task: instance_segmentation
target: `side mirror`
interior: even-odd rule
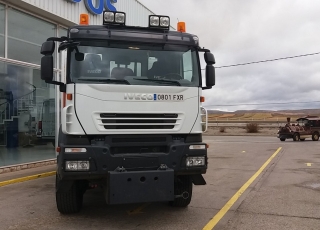
[[[78,52],[80,53],[75,53],[75,59],[78,61],[83,61],[84,59],[84,53],[82,53]]]
[[[204,56],[205,60],[208,65],[214,65],[215,63],[215,59],[212,53],[210,52],[205,52]]]
[[[211,87],[215,85],[215,70],[214,66],[210,65],[207,65],[206,68],[206,85],[208,89],[213,88]]]
[[[39,52],[43,55],[52,55],[54,53],[55,49],[55,42],[53,41],[47,41],[43,43],[41,48],[41,52]]]
[[[42,44],[41,50],[40,54],[44,55],[41,60],[41,79],[45,81],[47,83],[49,83],[53,81],[53,55],[55,48],[55,42],[53,41],[47,41]]]
[[[210,52],[205,52],[204,57],[207,64],[206,69],[206,89],[211,89],[215,84],[215,67],[212,65],[215,64],[215,60],[214,55]]]
[[[53,56],[51,55],[46,56],[42,57],[41,62],[41,79],[45,81],[47,83],[49,83],[53,81]]]

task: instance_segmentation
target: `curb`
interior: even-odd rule
[[[0,183],[0,187],[1,187],[12,184],[23,182],[31,180],[33,180],[46,177],[52,176],[56,174],[56,172],[54,171],[52,172],[50,172],[38,174],[30,176],[14,179],[1,182]]]
[[[34,162],[24,163],[22,164],[12,165],[0,167],[0,175],[7,173],[19,171],[27,169],[31,169],[46,166],[57,164],[56,159],[51,159],[49,160],[40,161]]]

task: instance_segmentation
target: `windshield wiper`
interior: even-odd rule
[[[144,79],[134,78],[134,80],[148,81],[160,83],[171,83],[171,84],[173,83],[177,85],[177,86],[181,86],[180,82],[179,82],[175,80],[171,80],[155,79]]]
[[[127,80],[117,79],[103,79],[87,78],[82,78],[84,79],[79,78],[78,80],[82,81],[86,81],[101,82],[116,83],[124,83],[130,85],[130,84]]]

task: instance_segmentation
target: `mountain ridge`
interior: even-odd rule
[[[296,110],[298,109],[291,110],[288,109],[284,110],[237,110],[232,112],[228,111],[212,110],[208,110],[208,113],[211,114],[236,114],[253,113],[265,113],[280,114],[284,114],[309,115],[320,115],[320,109],[302,109]]]

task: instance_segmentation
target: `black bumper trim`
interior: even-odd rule
[[[131,154],[110,154],[110,147],[106,146],[95,146],[89,145],[77,146],[61,145],[61,151],[58,156],[57,162],[58,166],[58,173],[61,179],[79,179],[108,178],[108,172],[116,171],[117,168],[125,168],[126,171],[146,171],[157,170],[161,165],[165,165],[169,168],[173,169],[175,174],[183,175],[184,174],[192,175],[199,174],[205,174],[207,169],[207,149],[202,149],[190,150],[188,145],[197,145],[201,144],[205,145],[205,143],[174,143],[168,146],[168,153],[153,153]],[[79,161],[77,160],[90,161],[90,170],[87,172],[71,172],[65,170],[65,162],[68,161]],[[186,158],[189,156],[205,156],[205,166],[190,168],[186,167]],[[86,148],[88,152],[82,153],[65,153],[65,148],[78,148],[76,147]]]

